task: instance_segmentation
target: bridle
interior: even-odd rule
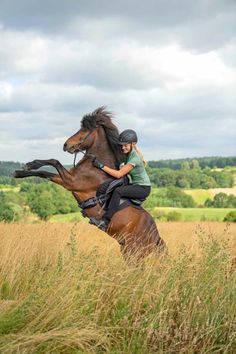
[[[74,160],[73,164],[75,168],[76,159],[78,152],[82,152],[80,153],[84,154],[84,156],[90,156],[94,158],[96,157],[95,155],[88,153],[85,151],[84,153],[84,150],[79,148],[86,140],[94,131],[94,129],[90,131],[89,132],[84,138],[78,145],[76,149],[75,156],[74,155]]]

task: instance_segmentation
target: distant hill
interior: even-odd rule
[[[18,169],[22,169],[23,165],[23,164],[19,162],[5,161],[0,161],[0,176],[9,177],[13,171]]]
[[[0,161],[0,177],[11,177],[11,173],[15,170],[18,170],[23,168],[24,164],[19,162],[7,161]],[[53,167],[47,166],[43,168],[43,169],[47,171],[55,172],[55,170]],[[71,165],[65,165],[65,168],[69,169],[70,167],[71,169]]]

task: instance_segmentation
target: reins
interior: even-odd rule
[[[78,149],[76,153],[75,153],[73,165],[75,168],[76,158],[76,157],[78,153],[79,152],[83,154],[85,155],[83,156],[90,156],[94,158],[95,158],[97,157],[93,154],[88,153],[83,151],[82,149]]]

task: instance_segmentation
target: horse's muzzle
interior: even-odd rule
[[[71,146],[66,143],[63,145],[63,151],[68,152],[72,154],[75,152],[76,148],[74,145]]]
[[[63,151],[67,152],[71,154],[72,154],[79,150],[79,146],[78,144],[76,145],[70,145],[67,143],[66,142],[63,146]]]
[[[67,143],[64,143],[63,147],[63,151],[67,151],[67,145],[68,147]]]

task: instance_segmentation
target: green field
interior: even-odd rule
[[[167,214],[174,211],[181,214],[181,220],[184,221],[198,221],[202,220],[202,221],[206,220],[211,221],[223,221],[224,217],[231,211],[235,211],[235,209],[231,209],[229,208],[225,209],[221,208],[185,208],[155,207],[151,213],[154,217],[158,215],[160,211],[166,214]]]
[[[64,214],[57,214],[51,217],[49,221],[52,222],[75,222],[83,220],[89,220],[82,217],[80,210],[79,212]]]
[[[160,212],[166,215],[169,213],[174,211],[181,214],[181,221],[223,221],[224,217],[231,211],[235,211],[235,209],[211,208],[181,208],[161,207],[157,207],[150,211],[151,215],[157,220],[164,221],[166,218],[159,218],[159,212]],[[51,217],[49,221],[53,223],[62,222],[74,222],[83,220],[84,221],[89,220],[83,218],[80,212],[64,214],[58,214]]]
[[[181,214],[181,221],[202,221],[206,220],[211,221],[223,221],[224,217],[231,211],[236,209],[206,208],[182,208],[160,207],[155,207],[151,209],[147,208],[153,217],[158,221],[165,221],[169,219],[165,217],[167,214],[174,211]],[[236,195],[236,187],[231,188],[211,189],[206,190],[204,189],[200,189],[184,190],[185,193],[192,196],[198,205],[204,205],[205,200],[208,198],[213,199],[214,195],[218,193],[223,192],[227,194],[232,194]],[[65,214],[57,214],[52,216],[49,221],[53,223],[60,222],[75,222],[85,220],[82,216],[78,207],[78,212],[71,213]],[[29,210],[22,220],[23,222],[30,223],[40,222],[40,220],[36,214],[30,213]],[[0,185],[0,191],[5,192],[14,192],[18,193],[20,188],[18,185],[17,187],[8,185]],[[157,189],[153,189],[154,194]]]
[[[205,190],[207,189],[193,189],[189,190],[184,190],[185,193],[191,196],[195,200],[198,205],[204,204],[204,203],[208,198],[213,199],[214,195],[214,193],[210,190],[212,189]]]
[[[14,192],[18,192],[20,191],[20,187],[19,186],[15,186],[0,184],[0,191],[5,192],[10,192],[8,191]]]
[[[185,193],[191,196],[195,200],[198,205],[203,205],[208,198],[213,199],[216,194],[220,193],[224,193],[228,195],[230,195],[231,194],[236,196],[236,188],[235,186],[231,188],[222,188],[204,189],[188,189],[184,190]]]

